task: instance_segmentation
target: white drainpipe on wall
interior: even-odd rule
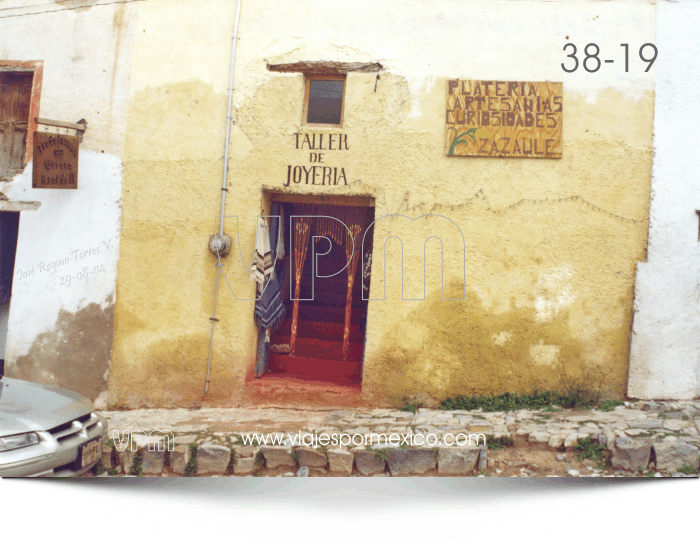
[[[224,160],[224,165],[221,192],[221,204],[219,228],[218,234],[210,239],[210,248],[217,256],[217,271],[214,302],[211,320],[211,329],[205,389],[203,397],[195,406],[200,405],[208,393],[214,333],[214,326],[217,321],[216,316],[219,283],[222,265],[220,259],[221,254],[227,254],[230,249],[231,241],[224,233],[225,205],[226,201],[229,154],[230,137],[232,118],[231,114],[236,47],[241,4],[241,0],[238,0],[237,5],[235,22],[231,48],[231,54],[226,122]]]

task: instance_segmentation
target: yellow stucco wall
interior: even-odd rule
[[[246,259],[252,254],[256,216],[264,205],[262,189],[302,193],[373,196],[378,217],[396,212],[414,218],[431,212],[449,217],[462,231],[465,253],[447,251],[463,246],[461,234],[440,229],[440,220],[382,221],[376,227],[371,298],[382,298],[383,262],[378,251],[390,233],[404,238],[404,297],[422,297],[422,238],[440,231],[444,247],[446,298],[461,296],[461,268],[464,255],[464,300],[440,301],[439,247],[428,243],[425,300],[401,300],[400,249],[393,239],[387,244],[386,299],[369,302],[363,393],[369,404],[395,403],[405,395],[438,401],[449,395],[571,387],[580,383],[619,397],[625,393],[635,266],[645,255],[652,155],[653,73],[621,77],[622,70],[567,76],[562,70],[564,37],[544,32],[552,27],[585,43],[591,36],[605,46],[605,28],[590,22],[601,13],[604,26],[625,20],[625,41],[653,42],[654,7],[645,3],[630,19],[628,3],[477,2],[489,8],[474,15],[480,38],[464,49],[456,24],[434,16],[436,7],[413,1],[405,7],[425,27],[398,34],[396,21],[381,22],[384,8],[362,1],[344,14],[352,20],[368,17],[390,34],[353,35],[355,23],[333,27],[344,15],[314,0],[309,10],[336,32],[316,31],[304,9],[274,9],[268,1],[243,2],[237,58],[226,215],[238,215],[241,248]],[[123,211],[110,398],[113,407],[191,405],[203,395],[216,276],[215,260],[206,247],[219,213],[229,56],[235,6],[228,2],[151,1],[140,7],[131,76],[132,89],[123,159]],[[444,137],[446,91],[448,78],[564,81],[563,159],[557,160],[446,157]],[[222,278],[219,293],[208,404],[238,404],[255,359],[256,330],[251,300],[236,300]],[[347,78],[343,127],[339,130],[301,127],[304,75],[268,72],[267,62],[321,61],[382,62],[379,82],[374,73],[350,73]],[[295,133],[346,133],[350,150],[325,152],[325,165],[345,168],[349,184],[330,187],[286,183],[287,165],[309,165],[309,151],[295,149]],[[239,298],[253,298],[253,291],[235,250],[223,263],[227,279]],[[528,63],[511,49],[537,44]],[[512,48],[492,45],[505,31]],[[236,220],[228,218],[226,231],[236,239]],[[431,50],[436,67],[422,62],[425,49]]]

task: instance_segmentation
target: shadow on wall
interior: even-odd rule
[[[114,303],[103,309],[99,304],[93,303],[72,314],[61,309],[55,326],[52,331],[42,333],[35,339],[27,354],[18,357],[14,363],[8,363],[6,372],[8,376],[30,381],[52,385],[78,392],[94,401],[101,392],[107,390],[107,372],[109,367],[113,336]]]
[[[465,300],[443,301],[439,291],[435,291],[389,330],[383,339],[378,350],[370,355],[366,367],[369,391],[395,405],[399,404],[404,395],[415,397],[432,407],[450,396],[509,392],[524,393],[548,389],[564,393],[580,390],[604,396],[623,396],[625,392],[629,346],[629,316],[620,329],[599,331],[595,345],[606,350],[609,357],[604,365],[588,363],[581,341],[569,330],[569,311],[560,313],[550,322],[536,322],[534,308],[514,308],[500,314],[494,314],[485,309],[475,292],[467,291]]]

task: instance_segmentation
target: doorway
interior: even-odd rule
[[[286,250],[284,258],[281,292],[285,308],[285,317],[270,335],[269,357],[266,376],[286,378],[339,386],[361,387],[368,300],[363,299],[363,282],[367,297],[369,286],[372,234],[371,224],[374,220],[374,207],[368,206],[315,203],[279,202],[284,221]],[[369,226],[369,231],[366,236],[363,261],[363,237]]]
[[[3,211],[0,214],[0,377],[4,370],[4,367],[9,316],[17,243],[19,219],[19,213]]]

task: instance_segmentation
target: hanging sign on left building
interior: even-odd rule
[[[32,188],[55,189],[78,189],[78,168],[79,136],[40,132],[36,131],[34,135],[33,178]]]

